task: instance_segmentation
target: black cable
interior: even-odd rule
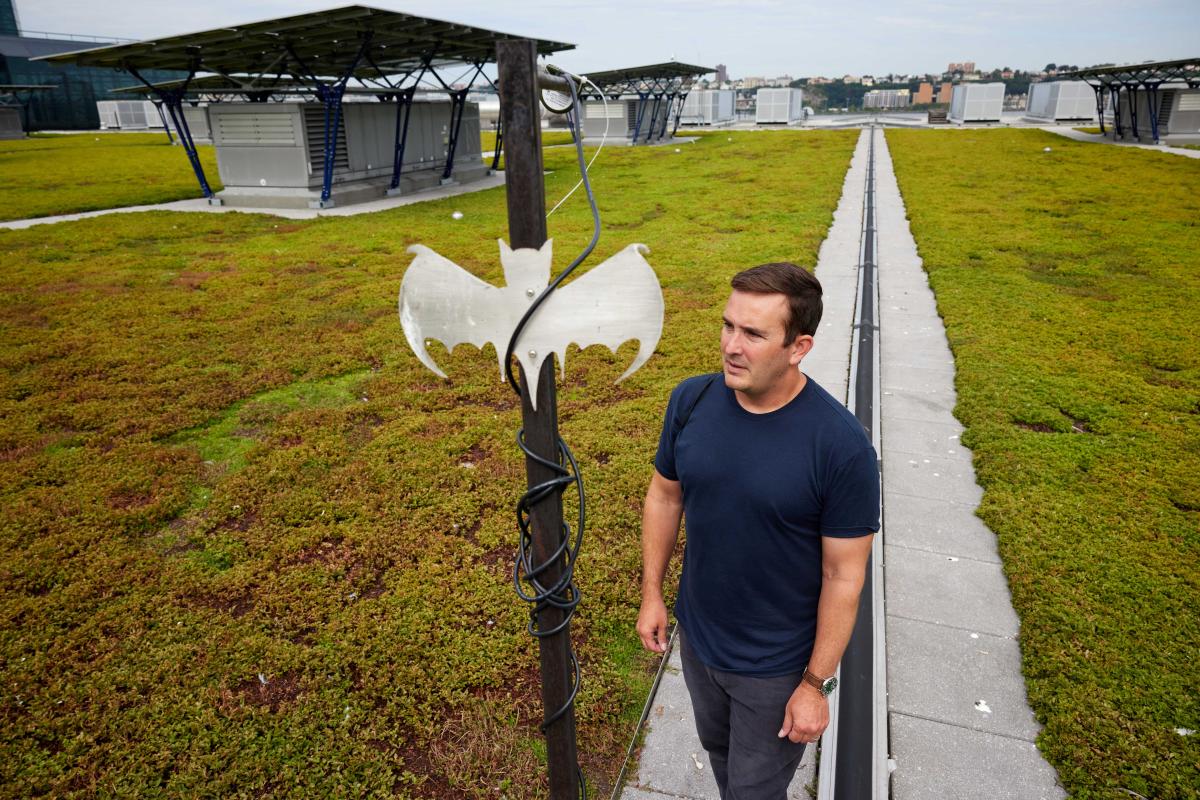
[[[554,472],[555,477],[529,488],[517,502],[516,513],[520,536],[513,574],[514,589],[521,600],[531,604],[528,632],[537,639],[550,637],[567,629],[582,596],[573,579],[574,567],[583,539],[586,517],[585,493],[577,462],[563,439],[556,435],[557,457],[553,461],[532,452],[525,443],[524,428],[520,428],[516,436],[518,445],[528,458]],[[570,484],[575,484],[578,501],[578,516],[574,536],[567,522],[562,522],[561,543],[543,563],[534,563],[532,533],[529,526],[531,508],[556,493],[562,494]],[[516,345],[523,330],[538,308],[562,282],[594,249],[600,234],[600,218],[588,177],[581,136],[576,135],[576,149],[583,182],[593,217],[593,235],[589,244],[536,298],[518,322],[507,345],[505,360],[507,382],[519,396],[521,391],[511,367]],[[572,710],[581,682],[579,663],[568,638],[568,649],[571,665],[571,692],[564,705],[547,716],[541,724],[543,735],[550,726]],[[540,613],[550,608],[557,608],[564,612],[564,619],[551,629],[543,630],[537,625]],[[562,565],[562,572],[552,586],[542,584],[541,577],[554,565]],[[572,108],[575,119],[581,119],[579,98],[574,79],[568,77],[572,98]],[[581,768],[576,764],[580,798],[586,800],[586,780]],[[529,584],[532,591],[526,591],[522,581]]]

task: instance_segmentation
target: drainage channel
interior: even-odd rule
[[[831,712],[831,724],[823,737],[818,776],[817,800],[885,800],[889,793],[884,589],[883,574],[883,529],[874,540],[855,626],[839,669],[839,687]],[[875,125],[867,129],[869,139],[858,269],[858,284],[850,355],[848,405],[869,435],[878,455],[882,453],[880,435],[880,383],[877,269],[878,238],[875,195],[875,143],[880,130]]]

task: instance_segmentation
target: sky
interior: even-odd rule
[[[1200,0],[986,0],[896,0],[890,3],[859,0],[582,0],[578,2],[480,0],[372,0],[365,5],[578,45],[576,49],[553,56],[552,62],[574,72],[598,71],[677,60],[710,67],[726,63],[731,77],[824,76],[940,73],[951,62],[974,61],[979,69],[1008,68],[1039,70],[1049,63],[1086,65],[1200,57]],[[351,4],[328,0],[14,0],[22,30],[142,39],[192,32]]]

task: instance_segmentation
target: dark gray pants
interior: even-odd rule
[[[711,669],[701,662],[688,645],[684,632],[680,628],[679,639],[685,680],[691,699],[700,741],[707,752],[723,800],[785,800],[787,790],[806,747],[777,736],[783,721],[787,701],[800,682],[802,673],[773,678],[756,678]]]

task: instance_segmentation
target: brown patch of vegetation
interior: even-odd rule
[[[153,499],[153,495],[147,492],[132,490],[118,490],[109,494],[107,502],[110,507],[117,510],[127,510],[142,507],[151,503]]]
[[[184,271],[171,281],[172,285],[188,289],[194,291],[204,289],[203,283],[219,273],[214,272],[192,271]]]
[[[273,713],[297,698],[302,690],[298,675],[291,672],[269,678],[264,675],[265,683],[257,676],[242,681],[235,688],[222,690],[218,705],[227,713],[245,705],[267,708]]]

